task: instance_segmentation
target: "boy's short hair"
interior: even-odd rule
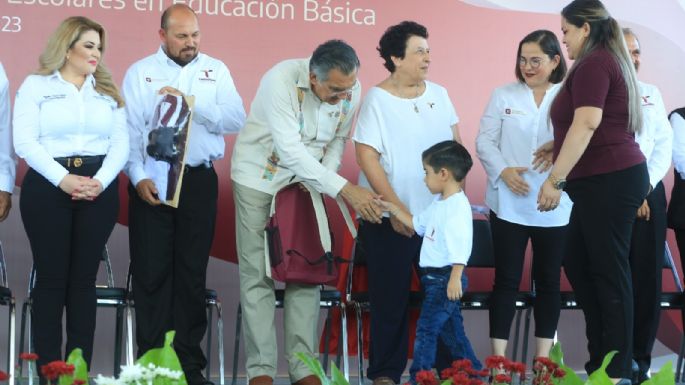
[[[469,153],[463,145],[453,140],[447,140],[433,145],[422,153],[422,161],[427,165],[433,168],[433,172],[438,172],[442,167],[449,171],[457,182],[461,182],[465,177],[473,165],[472,159]]]

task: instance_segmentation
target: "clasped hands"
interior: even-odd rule
[[[68,174],[59,182],[59,188],[63,191],[71,196],[72,200],[85,200],[92,201],[103,191],[103,187],[100,181],[91,177],[81,176],[73,174]]]

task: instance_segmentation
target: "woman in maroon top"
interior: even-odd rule
[[[615,382],[630,384],[633,317],[631,276],[628,257],[632,228],[637,211],[648,192],[649,184],[645,159],[634,139],[634,134],[641,126],[639,95],[635,71],[625,45],[621,29],[599,0],[574,0],[562,10],[562,30],[569,57],[575,61],[562,88],[552,106],[550,114],[554,128],[554,166],[549,177],[541,187],[538,198],[539,210],[553,210],[559,202],[561,190],[565,188],[574,203],[570,219],[564,264],[566,273],[573,287],[578,302],[584,311],[590,360],[584,366],[589,373],[600,367],[603,357],[612,350],[619,351],[606,370]]]

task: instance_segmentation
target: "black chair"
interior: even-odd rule
[[[483,216],[487,219],[473,219],[473,237],[472,252],[466,269],[479,268],[485,268],[494,269],[494,251],[490,225],[488,220],[489,210],[485,207],[472,205],[472,213]],[[360,249],[356,249],[361,246],[355,241],[355,249],[352,254],[353,260],[348,271],[347,284],[347,303],[355,308],[357,327],[359,385],[363,385],[364,371],[362,312],[370,310],[369,296],[367,292],[356,292],[352,290],[353,267],[365,264],[365,253]],[[521,311],[525,309],[528,313],[524,330],[523,355],[527,355],[528,326],[530,318],[530,313],[534,299],[534,292],[519,292],[516,299],[517,314],[516,319],[516,330],[514,340],[514,359],[518,347]],[[461,310],[489,310],[491,291],[478,292],[468,290],[461,299]],[[424,293],[412,291],[409,298],[409,309],[420,309]]]
[[[121,363],[124,314],[128,310],[127,290],[121,287],[115,287],[112,268],[107,247],[104,247],[101,258],[101,263],[104,263],[106,271],[106,285],[96,285],[96,289],[97,307],[115,308],[116,312],[115,321],[114,354],[113,372],[116,377],[120,373]],[[19,347],[23,348],[27,329],[28,331],[28,352],[34,352],[33,337],[31,333],[32,311],[32,302],[31,293],[35,283],[36,276],[35,265],[30,272],[28,294],[22,306],[22,316]],[[28,374],[31,378],[35,369],[29,362],[28,369]],[[127,338],[126,343],[132,351],[132,339]],[[21,376],[23,373],[22,359],[19,360],[20,372]]]
[[[219,380],[221,385],[225,385],[225,366],[224,361],[223,326],[222,309],[221,302],[216,291],[212,289],[205,289],[205,300],[207,312],[207,321],[208,319],[206,338],[206,357],[205,378],[209,379],[211,372],[211,354],[212,332],[213,311],[216,310],[217,326],[218,339],[217,339],[220,376]],[[128,312],[126,317],[128,334],[127,338],[129,341],[134,341],[133,330],[133,323],[132,312],[135,307],[132,291],[132,272],[129,264],[126,287],[127,291]],[[127,362],[132,364],[135,360],[133,349],[133,343],[131,342],[127,351]]]
[[[676,291],[670,292],[661,292],[660,305],[661,309],[675,309],[680,311],[681,324],[685,325],[685,297],[685,293],[676,268],[674,262],[668,243],[666,241],[663,262],[663,269],[668,269],[670,271],[676,286]],[[677,359],[675,378],[676,383],[680,382],[683,375],[683,358],[685,351],[685,333],[681,337],[681,341]]]
[[[15,335],[16,317],[15,300],[9,287],[8,284],[4,254],[1,242],[0,245],[0,305],[7,306],[8,308],[8,332],[7,336],[8,342],[7,372],[9,375],[8,385],[14,385],[15,381],[15,367],[14,363],[15,359]]]
[[[329,353],[329,347],[332,319],[331,310],[338,308],[341,315],[341,326],[340,337],[338,343],[338,352],[336,361],[336,365],[341,368],[346,379],[349,379],[349,366],[347,348],[347,327],[345,306],[341,293],[335,289],[328,289],[321,285],[319,308],[328,310],[324,326],[324,342],[323,369],[326,373],[328,369]],[[241,333],[242,311],[241,304],[238,303],[235,320],[236,324],[234,348],[232,380],[232,385],[237,385],[238,365],[240,338]],[[285,289],[275,289],[275,308],[283,308],[284,305]],[[342,368],[340,364],[341,357],[343,361]]]

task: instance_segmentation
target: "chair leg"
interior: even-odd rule
[[[358,347],[357,345],[358,353],[358,371],[359,375],[358,382],[359,385],[363,385],[364,379],[364,359],[363,336],[362,313],[361,305],[355,303],[355,308],[357,327],[357,337]]]
[[[115,340],[114,343],[114,367],[113,372],[115,377],[118,377],[121,367],[121,351],[123,331],[123,311],[124,313],[123,305],[117,305],[116,310]]]
[[[26,299],[22,305],[22,316],[20,329],[20,333],[19,348],[24,349],[25,336],[27,319],[27,310],[29,306],[28,299]],[[19,362],[19,375],[23,377],[23,361],[20,357]]]
[[[214,305],[207,301],[206,307],[207,319],[206,349],[206,363],[205,376],[208,381],[210,379],[211,367],[211,349],[212,327],[212,323],[213,315],[212,306]]]
[[[520,336],[521,315],[521,311],[517,309],[516,313],[515,324],[515,332],[513,344],[512,358],[512,362],[517,360],[518,351],[518,347]]]
[[[218,351],[219,363],[220,385],[225,385],[225,373],[224,350],[224,338],[223,327],[222,310],[220,302],[217,301],[215,305],[217,312],[217,323],[218,345]]]
[[[133,309],[130,303],[126,306],[125,312],[126,311],[127,336],[126,340],[127,344],[126,361],[127,365],[134,365],[133,344],[133,326],[132,313]]]
[[[329,307],[326,314],[326,319],[324,325],[324,353],[322,359],[323,363],[322,365],[324,373],[328,373],[329,351],[330,346],[331,324],[331,307]]]
[[[681,338],[681,342],[679,351],[677,359],[676,371],[675,376],[675,381],[676,383],[680,382],[683,377],[683,357],[685,354],[685,333]]]
[[[524,329],[522,345],[522,351],[521,362],[525,364],[528,356],[528,341],[529,337],[531,316],[533,310],[532,306],[526,309]]]
[[[236,314],[236,324],[235,329],[234,348],[233,363],[232,372],[232,385],[237,385],[237,375],[238,369],[239,349],[240,339],[242,316],[242,312],[240,303],[238,303]]]
[[[344,366],[343,373],[345,378],[349,383],[349,362],[348,341],[347,328],[346,307],[344,303],[341,303],[340,307],[341,317],[341,330],[339,342],[342,346],[343,368]]]
[[[7,385],[14,385],[16,376],[15,375],[15,354],[16,346],[15,348],[16,320],[16,316],[15,301],[11,297],[9,305],[9,318],[8,337],[9,341],[8,364],[8,372],[10,377]]]

